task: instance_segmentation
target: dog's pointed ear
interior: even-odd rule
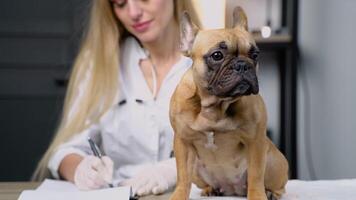
[[[190,56],[191,50],[196,36],[199,30],[199,29],[191,20],[189,14],[185,11],[184,11],[180,20],[180,49],[184,55],[189,56]]]
[[[233,25],[236,29],[236,27],[241,27],[247,31],[248,31],[248,22],[246,14],[243,9],[239,6],[235,7],[235,8],[233,12]]]

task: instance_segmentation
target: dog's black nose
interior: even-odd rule
[[[234,69],[238,72],[240,73],[244,73],[248,71],[252,68],[249,64],[242,60],[238,60],[234,65]]]

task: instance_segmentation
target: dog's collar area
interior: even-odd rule
[[[213,150],[213,151],[217,149],[217,147],[214,142],[214,132],[210,131],[212,132],[205,132],[207,139],[207,143],[205,144],[205,148]]]

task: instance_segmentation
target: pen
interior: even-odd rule
[[[132,187],[130,187],[130,195],[129,200],[137,200],[140,198],[138,196],[134,195],[133,196]]]
[[[98,147],[90,137],[88,137],[88,141],[91,149],[93,152],[93,154],[97,157],[101,159],[102,155],[102,154],[99,148]],[[140,199],[138,197],[133,195],[132,193],[132,189],[130,186],[130,196],[129,200],[136,200]],[[108,184],[112,189],[113,185],[112,183],[111,183]]]
[[[102,158],[102,154],[99,148],[98,147],[90,137],[88,137],[88,140],[90,147],[94,154],[94,156],[98,157],[100,159]],[[112,189],[113,185],[112,183],[108,183],[109,187],[111,187]]]

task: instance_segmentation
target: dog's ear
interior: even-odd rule
[[[180,20],[180,49],[184,55],[189,56],[190,56],[191,50],[196,36],[199,30],[199,29],[191,20],[189,14],[185,11],[184,11]]]
[[[233,12],[233,25],[236,29],[236,27],[241,27],[247,31],[248,31],[248,22],[246,14],[243,9],[239,6],[235,7],[235,8]]]

